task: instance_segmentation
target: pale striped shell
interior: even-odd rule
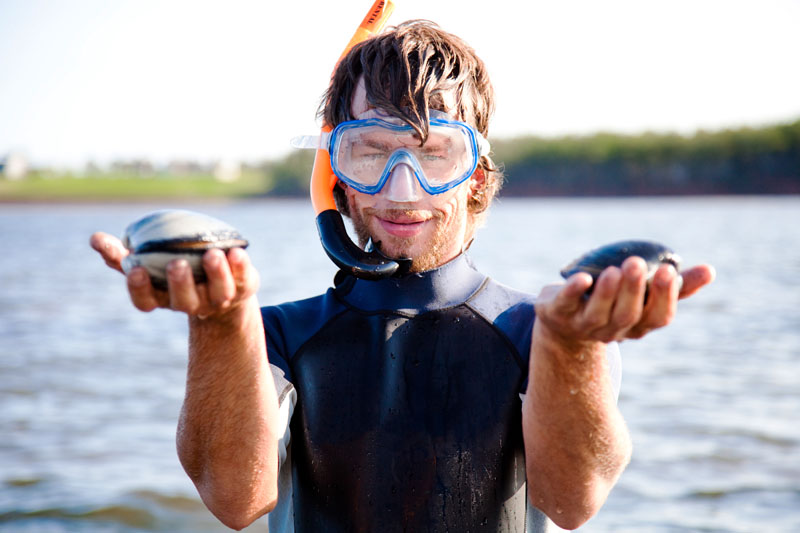
[[[122,240],[124,246],[131,252],[122,262],[122,268],[126,273],[136,266],[142,266],[147,270],[155,287],[162,289],[167,288],[166,275],[166,266],[172,260],[182,258],[187,260],[192,270],[196,282],[201,283],[206,279],[202,264],[202,256],[208,249],[217,248],[227,250],[235,247],[246,248],[248,243],[235,228],[213,217],[188,210],[163,210],[150,213],[128,225]]]

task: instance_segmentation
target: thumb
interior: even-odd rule
[[[569,277],[565,283],[560,284],[548,285],[541,290],[537,299],[537,303],[542,303],[549,302],[549,307],[558,314],[570,314],[577,310],[583,303],[584,294],[588,288],[592,285],[593,281],[592,277],[587,273],[579,272]]]
[[[126,256],[130,253],[122,244],[120,240],[109,234],[101,232],[96,232],[90,236],[90,246],[101,255],[108,266],[122,273],[121,261]]]

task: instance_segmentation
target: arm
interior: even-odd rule
[[[278,403],[267,358],[263,328],[258,303],[254,297],[220,319],[190,317],[189,359],[185,397],[177,432],[178,453],[183,467],[196,486],[205,504],[224,524],[239,530],[273,508],[277,500],[278,455],[277,443],[280,436],[276,427]]]
[[[274,507],[277,497],[278,451],[277,398],[267,358],[264,331],[257,297],[258,276],[243,249],[233,249],[226,254],[219,250],[211,250],[203,257],[208,282],[197,286],[185,261],[175,261],[168,266],[169,291],[154,290],[144,269],[133,269],[126,278],[132,303],[143,312],[164,307],[189,314],[189,356],[185,397],[177,432],[178,455],[185,470],[195,484],[204,503],[225,525],[239,530]],[[92,236],[91,243],[112,268],[120,270],[119,263],[127,252],[116,238],[99,233]]]
[[[523,431],[525,444],[528,491],[531,502],[561,527],[573,530],[592,517],[604,503],[611,489],[629,461],[631,450],[630,438],[616,403],[608,375],[605,343],[640,337],[652,330],[667,325],[674,316],[679,298],[689,296],[713,279],[713,270],[707,266],[696,267],[684,273],[682,288],[674,269],[664,266],[656,273],[645,305],[645,264],[640,258],[630,258],[619,268],[610,267],[600,276],[590,298],[586,301],[582,296],[592,282],[590,276],[580,273],[573,276],[563,285],[546,287],[537,301],[529,367],[529,383],[523,409]]]

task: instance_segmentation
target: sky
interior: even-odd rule
[[[338,56],[371,5],[371,0],[300,1],[250,0],[0,0],[0,158],[11,152],[23,154],[34,165],[77,168],[89,160],[103,165],[118,159],[146,158],[156,163],[189,159],[207,163],[225,159],[254,163],[283,156],[290,151],[290,138],[319,131],[316,110]],[[497,108],[488,137],[584,135],[599,131],[634,133],[649,131],[680,133],[791,121],[800,117],[800,0],[575,0],[547,1],[397,0],[389,24],[419,18],[432,20],[466,40],[486,63],[495,88]]]

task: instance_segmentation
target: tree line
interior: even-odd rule
[[[685,195],[692,194],[800,194],[800,120],[792,122],[756,128],[747,127],[713,132],[700,131],[691,136],[650,133],[635,135],[600,133],[588,136],[571,136],[559,138],[525,137],[492,141],[494,161],[504,170],[505,184],[501,193],[505,196],[555,196]],[[290,196],[307,194],[314,153],[308,150],[297,150],[281,160],[265,164],[263,169],[269,176],[270,188],[268,196]]]

